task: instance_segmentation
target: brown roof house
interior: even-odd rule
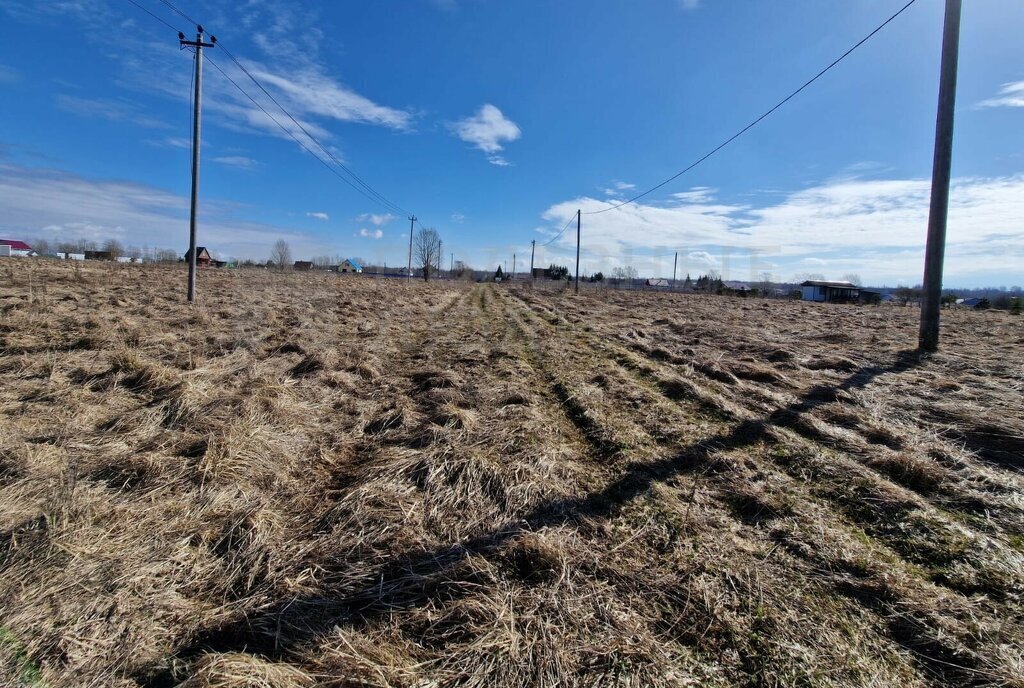
[[[200,267],[210,267],[213,262],[212,257],[206,247],[198,246],[196,249],[196,265]],[[191,256],[191,250],[187,250],[184,256],[184,260],[186,263],[190,262]]]

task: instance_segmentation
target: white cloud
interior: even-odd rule
[[[377,240],[382,238],[384,235],[383,231],[379,229],[371,230],[365,228],[361,228],[359,234],[361,237],[370,238]]]
[[[714,199],[714,193],[718,190],[708,187],[692,187],[689,191],[674,193],[672,197],[681,201],[692,203],[705,203]]]
[[[322,221],[327,221],[330,219],[328,214],[324,212],[306,212],[306,216],[315,219]]]
[[[191,140],[187,138],[177,137],[166,137],[159,140],[149,140],[145,142],[149,144],[160,147],[164,147],[177,148],[191,150],[192,146]]]
[[[365,213],[357,217],[357,221],[364,222],[368,222],[376,226],[382,226],[398,218],[390,213],[380,214]]]
[[[223,156],[211,158],[213,162],[227,166],[234,167],[245,170],[252,170],[261,166],[260,162],[251,158],[235,155],[237,156]]]
[[[606,196],[621,196],[625,192],[629,191],[636,188],[635,184],[616,181],[610,187],[603,189]]]
[[[0,207],[5,208],[0,220],[0,234],[30,238],[44,235],[51,240],[86,238],[98,241],[115,238],[129,245],[171,248],[183,253],[188,246],[188,197],[149,186],[121,181],[89,179],[62,171],[0,163]],[[294,229],[237,219],[236,204],[205,198],[199,232],[200,241],[221,255],[257,259],[266,258],[274,242],[280,237],[289,242],[296,256],[325,254],[333,251],[334,247]]]
[[[976,107],[1024,107],[1024,81],[1018,81],[1004,84],[996,96],[979,102]]]
[[[451,214],[451,220],[459,224],[463,223],[466,218],[464,214],[458,212]]]
[[[699,7],[701,0],[678,0],[679,6],[685,10],[693,10]]]
[[[588,270],[630,263],[655,270],[667,260],[669,273],[674,251],[700,265],[709,265],[708,256],[717,257],[724,273],[734,269],[733,278],[749,278],[746,268],[770,259],[780,270],[795,273],[812,265],[834,277],[855,271],[869,281],[894,283],[901,276],[920,274],[928,213],[930,182],[916,179],[863,180],[852,179],[824,183],[758,206],[724,203],[714,200],[711,189],[691,189],[662,204],[630,204],[619,209],[590,216],[586,213],[609,208],[609,202],[585,197],[556,204],[543,213],[550,237],[573,217],[577,208],[583,208],[583,251]],[[989,274],[996,283],[1024,283],[1024,174],[993,178],[964,178],[955,180],[951,192],[945,275],[950,285],[969,275]],[[575,232],[566,232],[549,249],[567,255],[575,251]]]
[[[85,98],[68,95],[57,95],[55,99],[57,106],[62,110],[85,117],[105,119],[117,122],[125,122],[148,128],[171,128],[169,124],[141,112],[141,106],[126,99]]]
[[[276,91],[275,97],[293,114],[318,116],[343,122],[354,122],[378,125],[404,131],[410,127],[412,118],[409,112],[378,104],[343,85],[321,71],[319,67],[310,65],[300,72],[278,72],[253,62],[246,65],[269,90]]]
[[[453,132],[463,141],[471,144],[488,155],[488,161],[497,166],[508,166],[510,163],[497,153],[505,149],[503,144],[517,140],[521,137],[521,130],[513,121],[505,117],[499,108],[491,104],[484,104],[476,114],[453,123],[450,126]]]

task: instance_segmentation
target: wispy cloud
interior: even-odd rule
[[[320,140],[338,157],[343,157],[328,126],[335,123],[359,123],[403,131],[411,131],[414,115],[408,110],[381,104],[344,84],[320,57],[320,45],[325,37],[314,8],[293,6],[289,3],[258,0],[242,3],[216,3],[210,10],[211,20],[207,28],[216,34],[219,27],[240,26],[250,29],[251,45],[232,43],[238,59],[296,119],[298,124],[272,106],[268,108],[277,124],[234,87],[213,65],[206,72],[204,108],[212,124],[245,133],[259,133],[287,139],[296,138],[308,147],[316,149],[302,128]],[[128,88],[180,101],[188,101],[191,55],[181,54],[171,42],[153,42],[150,37],[156,32],[155,23],[142,18],[138,29],[118,37],[125,48],[119,54],[119,82]],[[0,0],[0,7],[21,20],[48,23],[76,21],[93,40],[112,26],[122,26],[138,18],[132,6],[110,0],[65,0],[43,3],[14,0]],[[81,114],[128,120],[131,113],[114,107],[121,102],[81,99],[64,101],[65,109],[76,108]],[[211,55],[217,66],[239,85],[256,88],[232,61]],[[293,41],[294,35],[302,35],[302,42]]]
[[[982,108],[995,107],[1024,107],[1024,81],[1018,81],[1004,84],[995,97],[979,102],[976,107]]]
[[[84,117],[105,119],[117,122],[125,122],[148,128],[169,129],[170,125],[156,118],[145,114],[140,105],[126,99],[85,98],[63,94],[56,96],[55,100],[58,107],[63,110]]]
[[[327,221],[330,219],[328,213],[322,212],[306,212],[306,216],[315,219],[322,221]]]
[[[615,181],[610,187],[603,189],[606,196],[620,196],[625,192],[629,191],[635,188],[635,184],[618,181]]]
[[[150,186],[114,180],[96,180],[52,169],[0,164],[0,207],[5,208],[0,220],[0,234],[31,238],[44,235],[51,239],[69,239],[86,238],[98,241],[114,238],[131,245],[165,246],[184,252],[187,242],[189,198]],[[238,205],[211,198],[204,200],[203,220],[200,226],[200,241],[221,254],[239,257],[265,258],[278,237],[288,240],[296,256],[330,253],[334,247],[304,233],[290,228],[238,219]]]
[[[234,156],[222,156],[212,158],[212,161],[219,164],[245,170],[254,170],[261,166],[260,162],[249,157],[236,155]]]
[[[0,83],[14,83],[20,80],[20,73],[13,68],[4,65],[0,65]]]
[[[452,213],[450,217],[451,217],[452,221],[459,224],[463,223],[466,218],[464,214],[455,212],[457,213]]]
[[[451,124],[450,128],[457,137],[487,154],[489,163],[499,166],[507,166],[511,165],[500,153],[504,148],[503,144],[517,140],[523,135],[517,124],[505,116],[498,107],[491,104],[484,104],[475,115],[462,119]]]
[[[680,7],[685,10],[692,10],[696,9],[700,6],[701,0],[677,0]]]
[[[368,222],[376,226],[382,226],[398,218],[396,216],[389,213],[381,214],[365,213],[355,218],[360,222]]]
[[[371,238],[377,240],[381,239],[384,235],[383,231],[379,229],[371,230],[365,228],[361,228],[359,234],[362,237]]]
[[[159,147],[186,149],[190,150],[192,146],[192,143],[190,139],[181,137],[166,137],[162,139],[152,139],[144,141],[148,144]]]
[[[716,189],[708,187],[692,187],[689,191],[674,193],[672,197],[681,201],[692,203],[706,203],[713,200]]]

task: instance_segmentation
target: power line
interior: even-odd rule
[[[271,114],[233,79],[213,60],[207,56],[205,59],[217,69],[220,73],[261,111],[304,150],[326,167],[329,171],[355,190],[374,202],[378,201],[356,186],[348,179],[342,175],[326,161],[319,156],[290,130]]]
[[[172,25],[168,22],[154,13],[144,6],[134,0],[126,0],[131,4],[151,16],[152,18],[166,26],[177,33],[182,33],[179,29]]]
[[[369,193],[376,197],[378,203],[403,214],[408,214],[408,212],[388,199],[357,175],[352,169],[347,166],[314,136],[307,130],[305,126],[288,111],[238,59],[220,42],[220,47],[243,73],[314,143],[337,165],[344,170]]]
[[[573,214],[562,229],[552,238],[548,241],[540,245],[543,247],[545,247],[549,245],[559,238],[564,233],[571,223],[572,219],[576,219],[576,214]]]
[[[409,212],[388,199],[360,177],[316,137],[274,97],[252,73],[222,44],[218,44],[234,63],[302,132],[310,140],[332,161],[352,177],[359,187],[341,175],[324,160],[301,141],[286,127],[266,110],[218,65],[210,60],[216,69],[257,107],[305,150],[316,158],[344,182],[370,200],[387,208],[405,214]],[[169,28],[181,33],[178,29],[135,0],[127,0],[132,4]],[[158,0],[176,14],[198,27],[198,23],[169,0]]]
[[[717,153],[765,119],[812,84],[842,61],[898,17],[917,1],[909,0],[907,3],[862,39],[855,44],[839,57],[794,91],[758,117],[748,125],[684,169],[653,187],[625,201],[600,210],[583,213],[588,215],[601,214],[624,206],[632,203],[663,187],[696,167]]]
[[[181,17],[195,26],[198,27],[199,23],[194,20],[190,17],[168,0],[158,0],[163,4],[169,8],[172,11]]]

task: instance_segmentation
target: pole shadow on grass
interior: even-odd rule
[[[862,389],[880,375],[905,372],[921,363],[920,354],[915,351],[900,352],[890,365],[869,365],[859,368],[838,385],[816,385],[795,402],[760,419],[743,421],[731,430],[683,448],[671,456],[653,462],[628,464],[623,475],[601,490],[581,497],[552,500],[534,508],[519,520],[463,542],[426,551],[419,550],[397,556],[373,572],[374,584],[347,594],[332,596],[329,590],[323,594],[281,600],[245,618],[202,632],[188,644],[178,647],[170,658],[174,662],[186,662],[206,652],[245,652],[273,659],[281,657],[286,649],[345,624],[356,627],[396,612],[421,607],[433,600],[453,601],[475,587],[456,577],[441,580],[438,574],[453,570],[470,555],[491,556],[517,536],[542,529],[612,517],[618,508],[649,490],[654,485],[703,467],[713,453],[746,447],[771,438],[771,427],[791,426],[800,416],[835,400],[841,392]],[[134,677],[146,688],[162,688],[176,685],[172,669],[168,667]]]

